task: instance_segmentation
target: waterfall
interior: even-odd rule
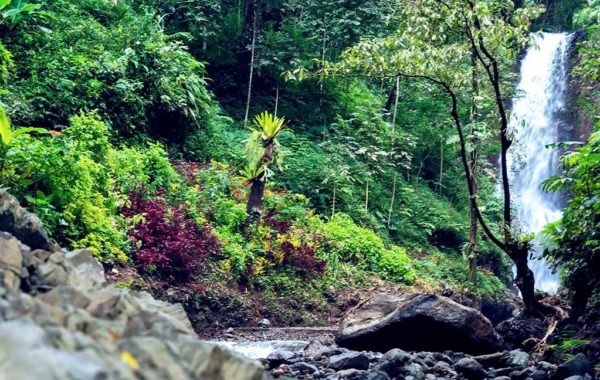
[[[528,50],[522,62],[517,94],[513,102],[509,128],[514,135],[514,143],[510,150],[508,159],[514,204],[517,209],[522,233],[539,233],[546,224],[558,220],[561,215],[561,202],[560,195],[544,192],[540,186],[542,182],[556,173],[560,152],[558,148],[548,148],[548,144],[556,143],[566,104],[567,74],[567,54],[571,36],[564,33],[543,33],[533,36],[533,44]],[[536,288],[552,294],[556,293],[559,286],[559,276],[551,271],[545,259],[541,258],[539,237],[533,240],[534,248],[533,258],[529,265],[535,275]]]

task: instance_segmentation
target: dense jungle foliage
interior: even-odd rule
[[[180,285],[192,294],[203,294],[212,283],[282,295],[301,288],[322,296],[347,284],[367,284],[380,279],[403,286],[474,293],[485,298],[500,297],[513,281],[510,258],[480,230],[469,238],[471,204],[457,135],[447,91],[435,83],[413,79],[436,67],[442,83],[450,83],[458,101],[456,115],[465,126],[467,150],[474,163],[479,208],[494,232],[504,231],[502,199],[495,190],[498,178],[495,160],[501,150],[495,127],[497,122],[492,85],[483,78],[470,79],[474,66],[467,51],[432,13],[433,5],[425,1],[418,10],[432,19],[421,36],[409,32],[419,24],[399,2],[378,0],[51,0],[0,0],[0,184],[41,217],[55,240],[72,248],[89,247],[107,267],[134,266],[150,283]],[[588,40],[582,43],[577,75],[589,84],[599,80],[600,1],[544,0],[541,7],[529,1],[479,0],[472,14],[483,19],[506,18],[482,37],[494,48],[502,77],[501,88],[509,99],[516,79],[514,69],[521,51],[527,46],[529,31],[587,29]],[[582,279],[578,271],[586,271],[585,287],[598,290],[599,208],[599,125],[591,137],[563,157],[564,175],[546,183],[549,190],[567,189],[572,196],[562,220],[548,228],[552,244],[546,254],[561,268],[568,283]],[[386,49],[407,49],[402,59],[415,66],[412,75],[391,75],[377,65],[403,65],[405,61],[386,62]],[[598,87],[581,98],[597,121]],[[392,37],[407,38],[405,45],[391,43]]]

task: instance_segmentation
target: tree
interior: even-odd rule
[[[260,208],[262,204],[267,179],[272,175],[271,164],[280,162],[281,156],[278,146],[277,138],[285,129],[285,119],[281,117],[277,117],[265,111],[254,118],[254,128],[250,127],[251,135],[246,144],[246,152],[248,163],[243,173],[251,187],[249,198],[247,204],[247,220],[245,224],[246,231],[248,231],[248,227],[255,224],[258,220],[260,216]]]
[[[327,65],[321,75],[360,75],[379,78],[400,76],[427,81],[436,85],[444,91],[450,103],[450,116],[457,133],[460,146],[460,156],[465,176],[471,206],[486,236],[512,259],[516,267],[516,284],[521,292],[527,311],[534,312],[539,309],[534,290],[534,276],[528,266],[529,242],[521,238],[514,228],[507,160],[507,152],[512,142],[508,124],[508,112],[505,101],[510,98],[510,87],[505,80],[518,51],[528,43],[530,23],[541,14],[542,8],[533,6],[525,6],[516,10],[512,1],[470,0],[424,0],[418,2],[403,0],[399,4],[399,9],[406,23],[390,36],[361,42],[343,53],[341,62]],[[476,188],[476,175],[473,171],[473,158],[469,153],[469,144],[465,129],[465,116],[460,114],[463,100],[471,91],[472,55],[482,69],[486,87],[484,100],[493,103],[495,116],[498,121],[494,127],[500,144],[501,182],[503,202],[503,221],[500,227],[500,236],[486,220],[478,203]]]

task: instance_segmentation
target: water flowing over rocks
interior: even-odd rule
[[[0,189],[0,380],[176,379],[255,380],[268,378],[259,362],[247,359],[227,349],[203,342],[198,339],[182,307],[156,300],[149,293],[118,289],[105,283],[103,268],[87,250],[63,252],[50,242],[39,220],[22,208],[13,197]]]
[[[419,351],[440,351],[451,350],[477,354],[496,352],[502,348],[502,341],[489,320],[476,310],[459,304],[447,298],[431,294],[406,294],[398,295],[380,294],[357,307],[342,321],[336,342],[341,346],[353,349],[363,349],[377,351],[385,351],[395,348]]]

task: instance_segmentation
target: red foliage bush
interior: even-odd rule
[[[281,245],[281,249],[284,253],[283,263],[289,265],[300,274],[308,275],[315,274],[323,274],[327,263],[325,260],[320,260],[316,258],[316,251],[314,247],[303,244],[296,246],[288,241],[284,241]]]
[[[172,162],[175,169],[189,184],[193,185],[197,184],[197,172],[200,167],[199,167],[198,163],[191,161],[177,160],[173,160]]]
[[[287,233],[292,227],[292,222],[289,220],[284,220],[280,219],[274,211],[270,211],[263,217],[263,223],[268,226],[274,229],[281,234]]]
[[[130,195],[130,206],[121,212],[129,218],[140,214],[144,217],[129,234],[135,244],[140,247],[133,257],[140,270],[157,275],[161,278],[180,283],[188,282],[191,276],[199,271],[207,257],[220,251],[220,243],[208,227],[199,227],[191,220],[187,219],[179,207],[169,206],[161,199],[144,199],[140,191]]]

